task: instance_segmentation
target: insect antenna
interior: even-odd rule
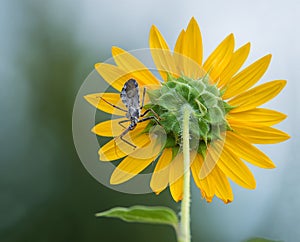
[[[111,106],[115,108],[124,112],[126,112],[128,111],[115,105],[109,102],[103,98],[99,96],[99,98]]]

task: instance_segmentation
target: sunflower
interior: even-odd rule
[[[247,189],[254,189],[256,185],[255,179],[245,162],[263,168],[275,168],[274,163],[264,153],[253,145],[258,144],[270,144],[282,142],[288,139],[289,135],[271,126],[285,119],[286,115],[276,111],[259,107],[279,94],[286,84],[286,80],[276,80],[252,87],[259,81],[266,71],[271,60],[271,54],[264,56],[240,71],[249,54],[250,48],[250,42],[235,50],[233,34],[228,35],[209,56],[204,63],[201,32],[196,20],[192,17],[186,29],[181,31],[172,52],[167,43],[157,28],[153,25],[150,31],[149,44],[153,60],[161,77],[161,81],[140,61],[130,53],[118,47],[113,47],[111,52],[116,64],[99,63],[95,65],[95,70],[115,89],[121,93],[124,84],[130,79],[136,80],[140,89],[147,88],[147,93],[142,113],[150,109],[157,115],[160,119],[159,123],[150,118],[137,124],[136,128],[129,132],[122,138],[139,148],[135,149],[117,137],[127,128],[119,124],[126,121],[122,109],[128,109],[121,101],[119,93],[98,93],[85,96],[86,100],[103,112],[123,117],[98,123],[92,130],[98,136],[115,137],[99,149],[100,161],[111,161],[122,159],[112,174],[110,180],[111,184],[122,184],[135,176],[155,161],[155,165],[150,184],[151,189],[158,194],[169,186],[172,197],[176,202],[181,200],[183,196],[183,166],[181,145],[181,120],[180,107],[186,104],[190,105],[192,125],[190,131],[190,137],[193,142],[190,148],[191,159],[190,167],[194,181],[204,198],[210,203],[215,195],[226,203],[233,201],[233,195],[229,180]]]

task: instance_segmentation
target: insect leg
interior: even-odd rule
[[[138,121],[139,123],[142,122],[152,119],[156,121],[157,124],[161,125],[157,117],[155,116],[148,116],[150,117],[146,117],[142,119],[141,119]]]
[[[131,146],[135,149],[137,147],[131,143],[123,138],[123,136],[125,136],[130,130],[129,126],[127,129],[123,131],[119,137],[120,137],[120,139],[126,143]]]
[[[150,112],[154,114],[154,115],[157,119],[161,119],[160,118],[158,115],[153,109],[150,108],[148,109],[142,114],[139,116],[143,117],[148,113]]]
[[[119,121],[118,124],[124,128],[127,128],[121,123],[130,122],[130,120],[121,120],[123,121]]]
[[[127,112],[127,110],[121,108],[105,100],[104,98],[100,97],[101,101],[102,100],[113,107],[118,109],[124,112]]]

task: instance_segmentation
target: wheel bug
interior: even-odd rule
[[[142,100],[142,104],[140,107],[140,100],[139,89],[137,81],[133,79],[129,79],[124,85],[120,94],[121,99],[127,108],[126,110],[115,105],[111,103],[100,97],[103,101],[115,108],[120,110],[126,113],[127,120],[123,120],[119,122],[119,125],[125,128],[125,129],[118,137],[123,141],[134,148],[136,148],[136,146],[123,138],[129,131],[134,130],[138,123],[146,121],[151,119],[155,120],[159,124],[160,124],[158,120],[159,118],[157,114],[151,109],[147,109],[144,113],[141,113],[141,109],[144,107],[144,103],[146,91],[146,89],[144,86]],[[155,115],[142,118],[151,111]],[[127,128],[122,124],[126,122],[130,122],[130,124]]]

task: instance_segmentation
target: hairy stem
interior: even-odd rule
[[[182,139],[184,166],[184,175],[183,194],[183,198],[181,204],[181,220],[179,230],[180,234],[179,239],[180,242],[190,242],[191,240],[190,225],[190,150],[189,135],[190,115],[191,111],[189,105],[186,105],[182,107],[183,120],[182,127]]]

